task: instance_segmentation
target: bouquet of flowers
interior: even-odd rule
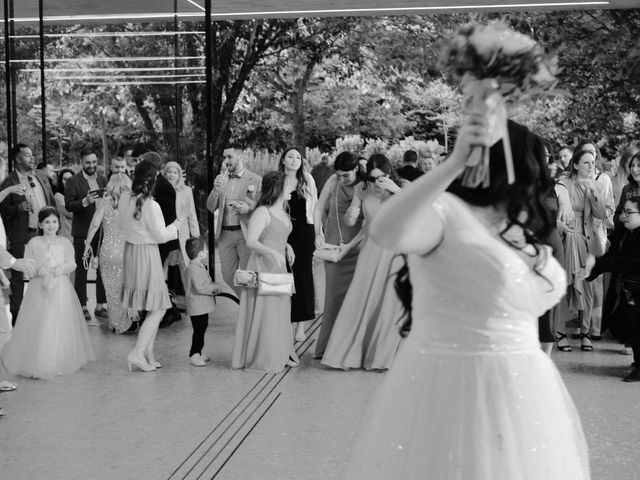
[[[504,149],[509,184],[514,182],[515,178],[508,135],[505,99],[518,100],[549,87],[555,84],[555,75],[557,71],[557,61],[555,56],[546,54],[545,50],[531,38],[512,29],[501,21],[495,21],[486,25],[472,24],[463,26],[446,43],[442,53],[441,64],[444,70],[460,83],[465,101],[465,105],[469,113],[482,115],[488,120],[492,145],[502,140]],[[472,188],[482,184],[483,188],[489,185],[489,153],[487,148],[477,147],[472,153],[466,164],[461,184]]]

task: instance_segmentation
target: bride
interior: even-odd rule
[[[515,166],[516,182],[508,185],[502,141],[490,148],[490,186],[472,188],[463,186],[458,179],[473,147],[489,145],[486,119],[472,115],[461,128],[451,157],[385,203],[371,225],[371,234],[381,246],[407,254],[413,297],[402,331],[406,334],[411,329],[369,413],[355,446],[347,479],[516,480],[590,479],[586,443],[576,409],[552,361],[541,351],[537,333],[537,317],[558,302],[566,287],[565,272],[540,242],[554,222],[542,204],[551,184],[546,171],[542,140],[524,127],[509,121],[509,134]],[[406,303],[411,296],[406,268],[398,277],[398,289]]]

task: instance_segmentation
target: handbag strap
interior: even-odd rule
[[[336,183],[335,204],[335,209],[337,225],[338,230],[340,239],[340,244],[344,243],[340,225],[340,221],[338,209],[338,194],[340,186],[340,184]]]

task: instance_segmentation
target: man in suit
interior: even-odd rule
[[[424,172],[417,168],[417,163],[418,157],[417,153],[413,150],[408,150],[404,153],[403,160],[404,166],[400,168],[397,171],[398,176],[403,179],[411,182],[421,176]]]
[[[68,180],[65,189],[65,203],[67,210],[73,213],[71,233],[73,237],[73,242],[77,267],[75,272],[74,285],[78,298],[82,306],[86,321],[91,319],[91,315],[87,308],[87,291],[86,287],[87,277],[87,271],[83,267],[83,256],[87,234],[93,216],[95,212],[95,201],[103,196],[101,190],[106,187],[107,182],[104,176],[97,174],[97,156],[89,149],[85,149],[80,154],[82,170]],[[96,279],[96,305],[95,316],[107,317],[107,313],[105,307],[106,299],[99,267]],[[97,254],[99,239],[100,235],[95,235],[92,244],[93,251]]]
[[[38,214],[41,208],[48,206],[55,207],[55,201],[49,180],[43,172],[36,170],[36,164],[35,159],[29,146],[19,143],[10,150],[9,155],[15,166],[15,171],[8,176],[0,186],[0,190],[16,186],[22,186],[20,190],[8,195],[0,207],[8,235],[8,251],[14,258],[23,258],[25,247],[29,240],[37,234],[38,224]],[[17,271],[12,273],[10,283],[11,294],[10,303],[13,324],[15,325],[23,295],[24,287],[24,281],[22,272]]]
[[[224,150],[223,157],[222,171],[216,178],[211,192],[206,203],[207,208],[212,214],[218,209],[218,216],[215,228],[215,238],[217,239],[223,279],[239,295],[239,289],[233,286],[233,277],[235,270],[246,268],[250,253],[246,245],[245,234],[249,217],[254,208],[260,196],[261,184],[261,177],[245,169],[241,158],[242,149],[238,144],[233,144]]]

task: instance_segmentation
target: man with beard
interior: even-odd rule
[[[244,168],[241,156],[243,150],[238,144],[233,144],[224,150],[221,172],[214,181],[213,188],[206,202],[207,209],[213,214],[218,208],[218,217],[215,226],[215,238],[217,239],[223,279],[239,295],[239,289],[233,286],[233,276],[236,269],[245,269],[250,253],[246,245],[245,235],[248,219],[260,196],[261,182],[261,177]]]
[[[36,163],[30,147],[24,144],[18,143],[10,150],[9,155],[15,166],[15,171],[10,174],[0,186],[0,191],[11,187],[12,191],[2,203],[1,211],[7,231],[8,251],[14,258],[23,258],[25,247],[29,240],[37,234],[38,224],[38,214],[41,208],[48,206],[55,206],[55,202],[49,179],[43,172],[36,170]],[[23,296],[24,286],[23,272],[12,272],[10,283],[10,308],[13,324],[15,324]]]
[[[83,254],[85,247],[85,243],[89,227],[96,208],[94,203],[103,195],[107,182],[104,176],[97,174],[97,156],[89,149],[85,149],[80,154],[82,170],[68,180],[65,189],[65,203],[67,210],[73,213],[72,226],[71,231],[75,253],[75,260],[77,267],[75,273],[74,284],[76,292],[82,306],[86,321],[91,319],[91,315],[87,308],[87,271],[83,267]],[[95,316],[107,317],[107,312],[104,306],[106,299],[99,267],[96,278],[96,304]],[[100,234],[94,236],[92,244],[93,251],[97,256]]]

